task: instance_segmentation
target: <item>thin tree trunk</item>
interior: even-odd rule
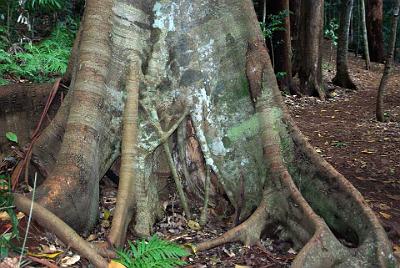
[[[393,10],[391,26],[391,31],[387,57],[383,74],[378,91],[376,106],[376,116],[378,121],[383,122],[385,121],[385,118],[383,108],[384,91],[385,91],[390,75],[392,71],[394,60],[394,55],[396,40],[398,20],[400,4],[400,0],[396,0]]]
[[[370,57],[369,53],[368,36],[366,20],[365,0],[360,0],[361,11],[361,15],[362,23],[361,21],[362,27],[362,33],[364,49],[364,54],[366,67],[366,71],[370,69]]]
[[[333,83],[338,86],[351,89],[356,89],[355,85],[352,81],[349,74],[348,67],[348,55],[349,33],[349,29],[351,20],[351,16],[353,7],[353,0],[341,0],[341,11],[339,31],[337,52],[336,69],[336,75],[333,80]]]

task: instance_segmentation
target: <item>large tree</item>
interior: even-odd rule
[[[68,93],[57,114],[35,143],[31,163],[47,178],[37,189],[37,202],[44,208],[34,205],[34,217],[99,266],[106,266],[106,262],[95,253],[91,255],[89,247],[66,227],[60,227],[61,221],[49,216],[51,211],[78,231],[88,231],[96,222],[99,197],[99,180],[121,152],[121,133],[124,128],[122,170],[133,177],[123,176],[120,183],[116,210],[109,241],[117,245],[122,245],[130,221],[136,234],[144,236],[149,235],[160,211],[160,184],[168,171],[175,180],[184,205],[186,197],[203,199],[204,184],[211,181],[209,191],[212,204],[223,208],[230,205],[236,209],[241,223],[222,236],[195,246],[196,250],[204,250],[227,242],[240,241],[248,245],[258,243],[262,233],[273,230],[284,239],[290,240],[299,251],[292,267],[331,267],[336,265],[355,267],[389,267],[395,263],[390,244],[381,225],[358,191],[340,174],[319,156],[294,124],[283,104],[252,4],[250,0],[182,0],[178,1],[154,0],[88,0],[79,37],[71,61],[71,82]],[[25,211],[29,210],[29,202],[19,195],[15,195],[16,206]],[[8,120],[18,125],[19,121],[8,116]],[[2,94],[2,103],[11,100]]]
[[[300,92],[305,95],[312,96],[317,96],[324,100],[325,94],[322,81],[322,48],[324,1],[302,0],[301,3],[301,7],[299,24],[299,32],[297,45],[298,73],[300,81]]]
[[[268,13],[271,15],[283,15],[282,28],[272,33],[272,37],[273,49],[270,53],[274,53],[274,68],[275,72],[278,76],[278,84],[281,90],[294,94],[298,93],[296,89],[292,80],[292,66],[291,55],[292,55],[290,19],[289,0],[280,0],[278,1],[270,1],[267,6],[268,8]]]
[[[383,62],[385,53],[384,52],[383,26],[383,0],[366,0],[366,17],[368,37],[368,41],[370,57],[370,60],[376,62]]]

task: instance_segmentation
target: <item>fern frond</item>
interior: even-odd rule
[[[176,244],[160,239],[156,236],[152,236],[149,241],[143,240],[139,241],[135,243],[135,244],[129,241],[129,256],[128,255],[127,251],[116,251],[119,257],[118,261],[126,266],[130,268],[147,268],[154,267],[167,268],[180,266],[185,264],[185,262],[179,259],[190,254],[183,248]]]

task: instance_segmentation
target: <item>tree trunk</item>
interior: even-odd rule
[[[364,54],[366,66],[366,70],[369,70],[370,68],[370,58],[369,51],[368,38],[368,34],[366,20],[366,16],[365,1],[367,0],[360,0],[361,12],[361,16],[362,22],[361,20],[362,27],[362,31],[364,50]]]
[[[111,242],[119,244],[128,221],[132,222],[135,233],[144,236],[149,235],[160,208],[160,186],[166,172],[177,175],[184,183],[186,196],[203,198],[207,174],[211,175],[210,196],[217,209],[225,210],[230,206],[235,207],[242,223],[221,237],[194,246],[199,251],[227,242],[240,241],[249,245],[258,243],[264,229],[281,230],[277,235],[291,240],[299,253],[292,267],[329,267],[339,264],[351,267],[386,267],[395,264],[390,244],[381,225],[358,191],[340,174],[319,156],[294,124],[284,105],[260,31],[251,0],[201,0],[161,1],[87,0],[76,67],[72,79],[71,89],[52,123],[42,132],[45,138],[39,139],[34,152],[37,159],[50,159],[49,175],[43,184],[38,187],[39,202],[77,230],[89,230],[95,222],[98,204],[98,182],[120,152],[122,117],[125,99],[138,101],[136,126],[137,140],[135,144],[124,139],[124,151],[135,158],[134,163],[124,162],[134,170],[135,177],[119,191],[132,191],[124,208],[118,210],[130,218],[119,220]],[[322,20],[311,20],[309,26],[314,30],[322,25]],[[320,57],[306,50],[303,58]],[[126,107],[125,114],[133,109],[136,103]],[[319,55],[319,41],[312,43]],[[310,82],[320,85],[316,75]],[[314,67],[308,74],[318,74]]]
[[[352,81],[349,74],[348,67],[348,55],[349,33],[349,29],[351,20],[351,16],[353,7],[353,0],[341,0],[340,23],[338,31],[338,45],[337,50],[336,71],[336,75],[333,79],[333,83],[338,86],[351,89],[356,89],[356,87]]]
[[[383,29],[383,0],[366,0],[366,16],[368,37],[368,41],[370,56],[370,61],[376,62],[383,63],[384,59],[384,52]]]
[[[298,70],[300,62],[299,45],[299,32],[300,18],[300,14],[301,0],[290,0],[289,2],[290,14],[290,29],[291,37],[292,43],[291,41],[292,51],[292,76],[295,76],[298,72]]]
[[[323,15],[324,1],[302,0],[301,3],[301,10],[299,32],[299,50],[298,52],[300,56],[299,68],[298,72],[300,81],[300,90],[302,94],[310,96],[317,96],[324,100],[325,94],[322,81],[322,48],[323,26]]]
[[[294,85],[292,79],[291,46],[291,38],[290,19],[289,4],[289,0],[270,1],[269,14],[278,14],[282,12],[287,12],[287,16],[285,18],[283,22],[283,26],[284,30],[279,30],[273,33],[272,37],[272,41],[274,44],[274,49],[273,51],[275,60],[274,67],[275,72],[278,76],[278,84],[281,90],[288,93],[295,94],[298,92],[295,90]]]
[[[376,116],[378,121],[383,122],[385,121],[384,111],[383,110],[383,106],[384,92],[388,82],[393,67],[394,61],[394,56],[396,40],[399,11],[400,5],[400,0],[396,0],[393,6],[390,38],[389,43],[385,66],[383,74],[378,91],[377,101],[376,106]]]

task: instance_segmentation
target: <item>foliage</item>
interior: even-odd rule
[[[261,22],[260,24],[262,32],[264,38],[271,38],[274,32],[279,31],[285,31],[284,22],[285,18],[289,15],[289,11],[287,10],[283,10],[285,11],[282,11],[277,14],[272,14],[268,16],[266,23]]]
[[[149,241],[144,240],[134,243],[128,241],[130,249],[126,250],[117,250],[117,254],[119,258],[116,261],[124,265],[129,268],[140,268],[157,267],[164,268],[175,267],[180,266],[186,263],[179,258],[189,255],[187,251],[183,248],[171,242],[159,239],[157,236],[153,236]]]
[[[276,78],[279,80],[284,78],[288,75],[287,74],[286,72],[277,72],[276,74]]]
[[[5,75],[7,75],[17,79],[27,79],[34,82],[45,82],[51,80],[53,77],[62,75],[66,70],[68,65],[68,61],[75,34],[78,28],[78,22],[69,19],[68,23],[60,23],[53,31],[49,38],[37,44],[34,44],[30,42],[17,48],[5,50],[5,48],[0,48],[0,84],[6,84]]]
[[[17,217],[13,208],[13,199],[11,193],[10,195],[11,189],[11,180],[9,175],[5,174],[0,174],[0,214],[5,212],[9,215],[11,222],[10,228],[6,229],[6,231],[0,235],[0,259],[8,256],[9,249],[13,247],[10,242],[12,238],[18,237],[18,221]]]
[[[10,141],[17,143],[18,143],[18,138],[16,134],[12,132],[7,132],[6,134],[6,138]]]
[[[336,19],[332,19],[334,20],[331,20],[326,28],[325,27],[324,33],[324,37],[331,40],[334,46],[337,46],[337,39],[338,41],[337,31],[339,27],[339,25]]]
[[[57,9],[61,9],[65,4],[65,0],[30,0],[28,1],[27,2],[27,6],[33,8],[40,8]]]

